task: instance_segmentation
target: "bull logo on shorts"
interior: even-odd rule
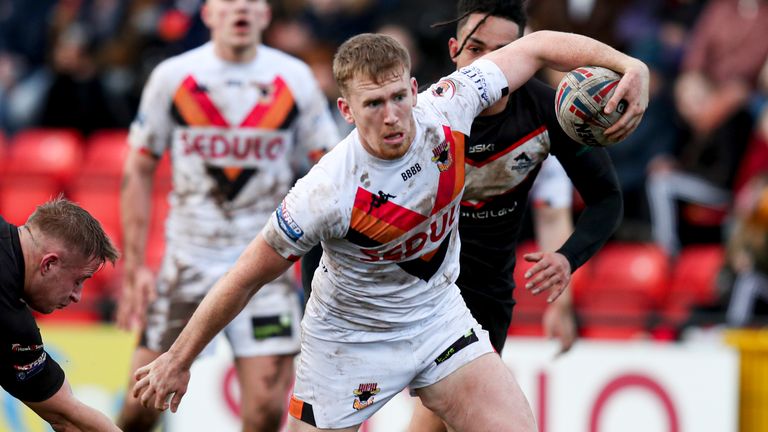
[[[353,402],[353,408],[356,410],[361,410],[373,404],[374,400],[374,395],[378,394],[381,390],[376,383],[363,383],[365,384],[359,384],[359,388],[353,391],[353,395],[355,396],[355,400]]]

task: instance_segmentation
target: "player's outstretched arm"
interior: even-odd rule
[[[605,107],[606,113],[613,112],[621,100],[625,99],[628,103],[626,113],[612,126],[606,130],[606,135],[613,140],[621,140],[637,127],[648,104],[650,75],[647,66],[639,60],[622,53],[603,43],[588,37],[576,34],[551,31],[537,31],[523,37],[483,57],[496,63],[504,73],[509,83],[510,91],[516,89],[531,78],[540,68],[547,67],[562,71],[568,71],[581,66],[589,65],[606,67],[623,75],[612,97]]]
[[[84,404],[73,396],[70,384],[66,380],[57,393],[43,402],[25,402],[25,404],[47,422],[48,422],[55,431],[66,431],[77,430],[85,432],[95,432],[116,431],[120,430],[107,416],[95,409]]]
[[[123,285],[116,315],[117,327],[127,330],[143,327],[147,305],[155,296],[154,275],[145,265],[145,251],[150,221],[153,180],[153,176],[158,163],[157,159],[132,147],[129,153],[124,166],[121,190],[121,221],[123,233],[124,249],[123,253],[124,269]]]
[[[135,377],[137,381],[133,389],[134,396],[139,398],[143,406],[163,410],[170,408],[175,413],[181,400],[185,393],[190,376],[190,368],[194,359],[203,349],[245,306],[250,298],[265,284],[275,279],[286,271],[293,263],[279,255],[259,234],[250,244],[230,270],[219,280],[205,297],[180,335],[168,351],[148,365],[137,370]],[[167,399],[173,394],[172,400]]]

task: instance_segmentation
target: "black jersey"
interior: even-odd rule
[[[0,323],[2,327],[0,331],[0,385],[9,393],[22,401],[33,402],[45,401],[56,393],[63,384],[65,375],[63,371],[44,349],[41,335],[31,311],[22,299],[24,279],[24,261],[17,227],[8,223],[0,216]]]
[[[608,240],[620,221],[622,213],[622,198],[616,174],[607,152],[601,148],[585,147],[569,138],[561,129],[555,116],[554,89],[535,79],[528,82],[510,95],[505,111],[497,114],[475,118],[466,147],[466,189],[462,203],[459,229],[461,241],[461,271],[458,283],[462,290],[469,289],[484,292],[498,298],[508,298],[514,286],[513,271],[515,264],[515,252],[530,189],[544,159],[551,153],[556,156],[585,202],[586,206],[575,226],[575,232],[559,251],[569,260],[572,270],[576,270]]]

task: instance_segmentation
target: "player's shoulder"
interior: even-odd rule
[[[152,73],[155,79],[166,80],[171,80],[175,78],[182,78],[188,74],[191,70],[195,70],[212,61],[214,57],[213,47],[210,42],[176,55],[170,57],[160,62],[155,68]]]
[[[259,45],[257,54],[260,58],[258,60],[259,67],[263,67],[263,65],[268,65],[277,69],[281,75],[294,80],[294,85],[299,85],[307,83],[307,79],[314,83],[314,77],[309,66],[302,60],[292,55],[272,47],[265,45]]]

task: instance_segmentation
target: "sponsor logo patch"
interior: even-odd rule
[[[252,333],[255,340],[263,340],[275,337],[288,337],[292,335],[292,323],[291,316],[288,314],[262,317],[251,317],[252,329]]]
[[[376,383],[364,383],[359,385],[358,389],[352,391],[355,398],[353,402],[353,408],[356,410],[361,410],[368,407],[374,403],[374,395],[378,394],[381,390]]]
[[[474,84],[485,104],[485,106],[489,106],[491,103],[486,80],[484,74],[478,67],[470,65],[460,69],[459,72],[461,73],[471,80]]]
[[[279,228],[293,241],[298,241],[303,236],[304,232],[293,219],[288,211],[284,200],[278,208],[277,208],[275,212]]]
[[[16,371],[16,377],[17,381],[24,381],[34,376],[42,370],[45,364],[47,357],[47,355],[44,351],[36,360],[28,364],[20,365],[13,365],[13,367]]]
[[[36,351],[40,350],[44,348],[44,344],[23,345],[15,343],[11,345],[11,351],[14,352],[27,352]]]
[[[442,353],[435,359],[435,363],[438,365],[446,361],[462,349],[471,344],[480,341],[472,328],[465,335],[458,339],[447,349]]]

